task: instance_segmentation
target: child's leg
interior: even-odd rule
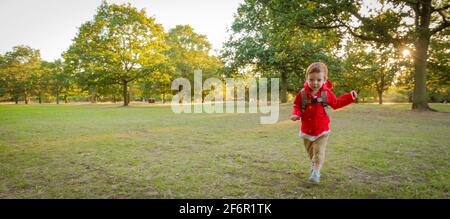
[[[313,142],[309,140],[305,139],[304,138],[304,142],[305,148],[308,154],[309,159],[310,157],[311,167],[311,172],[312,172],[314,168],[314,164],[313,159],[314,151]]]
[[[316,140],[317,141],[312,142],[313,154],[312,158],[313,164],[314,162],[313,169],[316,171],[320,171],[321,167],[322,168],[325,158],[325,151],[328,138],[328,135],[324,135]]]
[[[313,142],[306,139],[303,139],[304,141],[305,148],[307,152],[310,159],[311,161],[313,158],[314,151],[313,148],[314,150],[313,146]]]

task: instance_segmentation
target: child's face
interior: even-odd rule
[[[310,73],[308,76],[307,82],[309,86],[310,87],[314,90],[316,90],[320,88],[323,84],[325,81],[324,73],[322,71],[320,72]]]

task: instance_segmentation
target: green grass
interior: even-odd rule
[[[410,112],[410,104],[355,104],[332,113],[332,132],[327,149],[327,155],[320,186],[308,183],[309,163],[302,141],[297,135],[298,123],[287,120],[291,104],[281,105],[280,122],[272,125],[259,125],[259,114],[173,114],[168,106],[151,106],[137,105],[125,108],[118,105],[0,105],[0,198],[444,198],[449,199],[450,177],[450,114],[428,112],[418,113]],[[433,108],[450,113],[450,105],[432,104]]]

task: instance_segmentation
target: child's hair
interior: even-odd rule
[[[322,62],[315,62],[311,64],[307,67],[305,78],[307,81],[309,74],[313,73],[317,73],[322,72],[324,73],[324,77],[326,81],[328,78],[328,69],[326,64]]]

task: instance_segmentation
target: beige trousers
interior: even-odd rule
[[[311,161],[312,161],[313,169],[316,171],[320,171],[323,165],[325,158],[325,150],[329,135],[324,135],[314,141],[309,141],[311,140],[304,139],[304,142],[305,148],[308,154]]]

